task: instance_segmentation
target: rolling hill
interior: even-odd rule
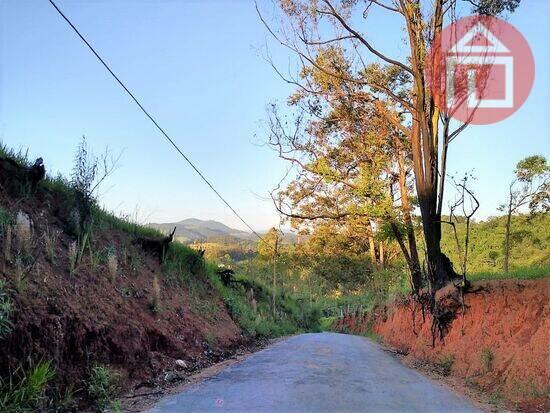
[[[205,241],[220,238],[233,238],[239,240],[251,240],[253,235],[248,232],[228,227],[227,225],[213,220],[202,220],[194,218],[190,218],[178,222],[170,223],[151,223],[147,225],[164,232],[169,232],[176,226],[175,236],[182,241],[186,242]]]

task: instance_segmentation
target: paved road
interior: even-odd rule
[[[186,391],[163,400],[151,411],[155,413],[211,412],[256,413],[393,412],[480,412],[465,399],[456,395],[440,384],[403,365],[393,357],[380,349],[378,345],[362,337],[330,333],[298,335],[280,342],[251,356],[241,363],[231,366],[216,376]]]

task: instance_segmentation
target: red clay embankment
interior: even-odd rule
[[[452,320],[442,340],[438,337],[433,348],[431,331],[432,319],[427,313],[424,318],[420,307],[410,299],[397,301],[362,317],[348,317],[339,321],[337,327],[356,333],[370,331],[380,336],[385,343],[405,354],[407,359],[437,365],[445,361],[450,368],[450,374],[465,379],[467,384],[489,394],[500,395],[512,406],[516,406],[523,410],[538,411],[550,411],[549,395],[550,383],[550,278],[535,280],[482,281],[474,283],[471,293],[466,294],[464,300],[466,309],[464,315],[455,289],[447,289],[438,293],[438,299],[457,312],[457,316]]]

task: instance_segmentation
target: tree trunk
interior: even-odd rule
[[[396,139],[398,150],[399,182],[401,200],[401,204],[406,230],[409,249],[409,265],[411,273],[411,282],[414,293],[418,293],[422,287],[422,272],[417,247],[413,224],[411,216],[411,209],[409,201],[408,190],[406,180],[406,170],[405,161],[401,145],[398,139]]]
[[[277,235],[275,241],[273,257],[273,269],[272,290],[272,307],[274,318],[276,315],[276,276],[278,249],[279,236]]]
[[[507,216],[505,233],[504,254],[504,267],[503,269],[505,274],[508,274],[509,270],[510,241],[511,222],[512,212],[512,197],[510,197],[510,203],[509,203]]]
[[[383,268],[384,268],[385,263],[384,252],[384,247],[383,242],[380,242],[379,245],[379,259],[380,267]]]
[[[440,114],[425,78],[426,38],[422,35],[424,31],[422,15],[422,10],[411,3],[411,7],[404,7],[404,12],[411,52],[410,60],[413,79],[413,108],[410,141],[417,194],[420,208],[426,247],[426,257],[428,277],[432,294],[459,274],[454,273],[451,262],[441,251],[440,245],[441,237],[441,217],[438,208],[439,149],[439,124]],[[443,4],[442,0],[436,0],[434,7],[432,39],[441,33],[443,22]]]
[[[369,252],[372,263],[375,266],[377,266],[376,249],[374,238],[374,234],[372,224],[369,219],[368,224],[369,232],[368,236],[369,248]]]

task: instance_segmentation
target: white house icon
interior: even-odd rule
[[[446,52],[446,91],[447,107],[451,108],[462,103],[467,98],[467,108],[512,108],[514,104],[514,60],[509,49],[489,30],[479,22],[471,29]],[[504,99],[484,99],[480,96],[484,90],[478,91],[476,79],[477,70],[471,67],[476,65],[488,67],[494,65],[504,65]],[[466,69],[467,79],[467,97],[461,97],[457,99],[455,92],[455,71],[458,65],[470,66]],[[482,45],[472,43],[476,38],[483,38],[487,43]],[[488,83],[492,79],[486,79]]]

